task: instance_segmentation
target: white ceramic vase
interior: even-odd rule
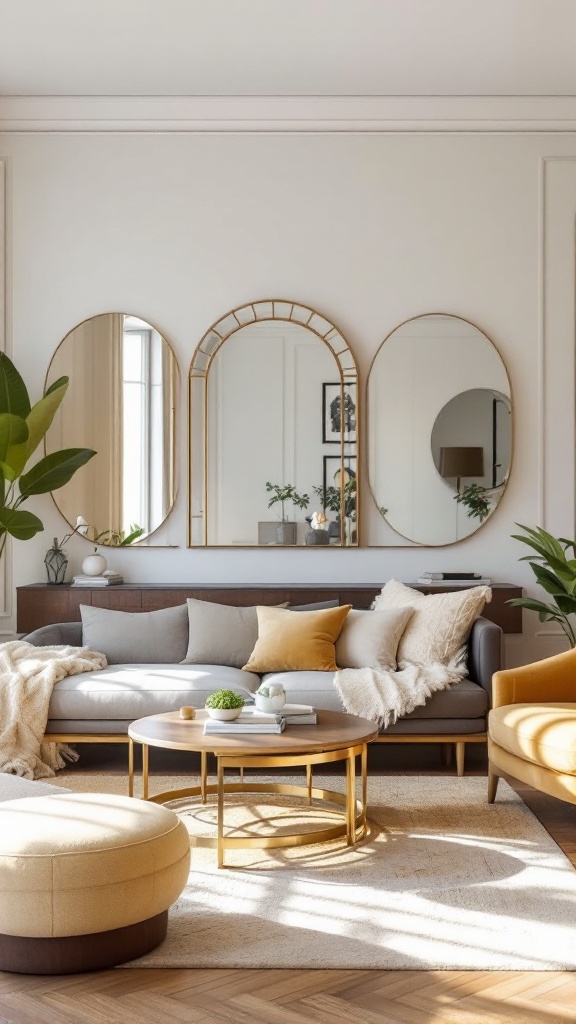
[[[263,712],[274,713],[279,712],[286,702],[286,696],[285,692],[266,697],[256,692],[254,696],[256,709]]]
[[[107,569],[107,560],[103,555],[96,553],[92,553],[83,560],[81,568],[82,568],[82,573],[88,576],[96,576],[101,575]]]

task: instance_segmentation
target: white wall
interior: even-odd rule
[[[39,395],[51,353],[70,328],[95,312],[127,310],[153,322],[172,343],[185,378],[193,349],[211,322],[232,306],[261,297],[286,297],[310,304],[339,325],[356,353],[362,385],[379,342],[402,320],[426,311],[448,311],[477,323],[496,343],[509,369],[515,406],[516,450],[509,487],[495,516],[469,540],[445,549],[186,550],[186,403],[182,392],[179,444],[180,490],[175,508],[158,539],[176,548],[111,553],[109,562],[131,581],[250,582],[380,582],[394,575],[408,581],[426,569],[473,567],[499,580],[530,584],[531,572],[518,560],[522,547],[509,538],[516,522],[540,522],[559,533],[574,534],[573,216],[576,206],[574,163],[570,160],[549,166],[542,188],[542,156],[576,157],[576,139],[562,135],[162,134],[37,134],[0,135],[0,154],[8,163],[8,347],[34,395]],[[32,541],[14,545],[13,585],[43,580],[43,555],[54,533],[63,534],[65,525],[48,497],[33,502],[47,529]],[[534,638],[534,620],[529,616],[526,636],[507,640],[509,662],[550,654],[560,646],[555,636]],[[539,299],[543,265],[554,302],[544,317]],[[77,540],[75,569],[88,549]],[[550,224],[542,236],[542,194]]]

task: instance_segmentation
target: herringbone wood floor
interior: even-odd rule
[[[123,970],[50,978],[0,974],[0,1024],[164,1024],[168,1021],[204,1024],[374,1024],[557,1024],[576,1021],[576,972],[428,972],[251,970]],[[576,867],[576,808],[517,786],[524,798]],[[376,753],[372,770],[380,772],[437,771],[437,763],[424,759],[415,769],[413,751]],[[468,772],[476,774],[484,770],[482,751],[468,754]],[[95,766],[95,770],[109,770],[122,764],[122,753],[116,766],[111,760]],[[166,772],[166,763],[157,768]]]

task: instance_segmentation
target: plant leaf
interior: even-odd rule
[[[7,461],[7,453],[10,447],[26,442],[29,433],[27,425],[25,420],[19,416],[9,413],[0,413],[0,461],[3,462]]]
[[[120,546],[127,546],[133,543],[137,539],[143,535],[144,531],[144,527],[137,527],[124,538],[120,542]]]
[[[13,414],[25,419],[30,411],[30,402],[27,389],[22,378],[12,362],[4,352],[0,352],[0,412]]]
[[[0,526],[4,528],[6,532],[15,538],[21,540],[26,540],[31,538],[37,533],[43,531],[44,527],[40,519],[36,516],[28,511],[3,507],[0,511]]]
[[[23,497],[45,493],[58,489],[67,483],[78,469],[90,460],[97,453],[90,449],[72,448],[53,453],[43,458],[26,474],[20,478],[20,492]]]
[[[41,442],[48,430],[68,388],[67,378],[58,388],[54,386],[42,399],[33,406],[26,420],[29,431],[27,450],[27,459],[31,456]]]
[[[68,386],[69,380],[69,376],[62,376],[55,381],[49,386],[45,392],[44,397],[46,397],[54,391],[64,385]]]

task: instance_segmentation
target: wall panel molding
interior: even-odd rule
[[[6,248],[7,244],[6,219],[6,162],[0,159],[0,351],[7,351],[7,263]],[[12,546],[9,538],[3,556],[0,560],[0,627],[0,636],[12,637],[12,564]]]
[[[276,132],[338,132],[350,133],[391,132],[576,132],[576,97],[567,96],[176,96],[5,96],[0,98],[0,132]]]
[[[538,473],[540,525],[557,535],[572,537],[576,534],[575,512],[576,464],[576,396],[575,391],[576,369],[576,157],[547,157],[543,159],[541,217],[539,374]]]

